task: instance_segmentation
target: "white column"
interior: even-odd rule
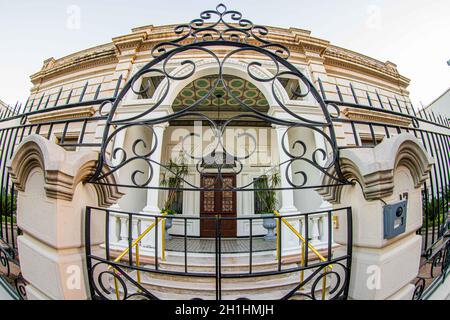
[[[165,130],[168,125],[166,124],[153,125],[153,129],[157,140],[157,144],[154,152],[150,157],[150,159],[158,164],[152,163],[153,172],[153,176],[149,184],[149,188],[147,191],[147,204],[143,211],[144,214],[155,215],[159,216],[161,213],[158,203],[159,193],[160,190],[151,188],[157,188],[160,184],[160,175],[161,169],[160,165],[162,161],[163,139]],[[150,253],[152,253],[155,247],[155,243],[156,237],[155,233],[156,227],[142,240],[142,246],[150,249]],[[141,232],[144,232],[150,225],[154,223],[155,219],[151,218],[146,219],[142,218],[141,221]],[[158,254],[160,257],[162,250],[162,223],[158,225]],[[152,138],[152,147],[155,142]]]
[[[323,135],[316,131],[314,131],[314,137],[317,150],[318,148],[323,149],[327,154],[328,155],[327,147],[325,138]],[[320,206],[320,210],[330,210],[332,209],[332,205],[327,201],[323,199],[322,198],[322,202]],[[317,160],[318,160],[318,164],[321,166],[325,166],[326,164],[327,159],[323,160],[320,156]],[[320,180],[319,183],[317,184],[320,184]]]
[[[159,187],[160,181],[160,175],[161,169],[160,165],[162,160],[163,138],[165,129],[167,128],[167,124],[160,124],[153,126],[154,134],[156,135],[157,143],[156,148],[154,152],[150,157],[150,159],[159,164],[152,163],[153,172],[153,176],[149,184],[149,188],[147,192],[147,204],[143,211],[144,213],[155,214],[160,214],[160,209],[158,203],[159,189],[151,189]],[[152,140],[152,147],[155,142],[153,138]]]
[[[118,244],[121,239],[121,234],[120,234],[122,226],[121,225],[121,219],[117,213],[111,211],[110,220],[110,228],[109,232],[110,236],[110,243],[113,245]],[[126,134],[126,130],[122,130],[118,132],[114,141],[114,146],[113,150],[119,147],[123,148]],[[109,209],[119,211],[121,210],[119,203],[115,203]],[[120,156],[119,159],[111,159],[113,165],[118,165],[120,160]],[[116,172],[117,179],[120,181],[120,175],[121,171],[119,168]]]
[[[275,128],[277,135],[277,141],[278,147],[280,168],[281,186],[282,189],[289,188],[293,187],[290,185],[286,176],[286,168],[290,159],[290,157],[284,152],[283,147],[283,136],[287,130],[287,127],[283,126],[276,126]],[[280,213],[283,214],[294,213],[298,213],[298,211],[294,204],[294,193],[292,189],[288,190],[281,190],[281,204]],[[289,138],[287,133],[284,140],[286,148],[289,148]],[[291,170],[287,173],[292,182],[292,172]]]
[[[320,243],[320,239],[319,220],[322,218],[319,216],[315,216],[310,218],[311,226],[311,244],[316,245]]]
[[[290,158],[283,148],[283,137],[288,128],[284,126],[276,126],[275,128],[277,135],[277,140],[279,155],[280,170],[281,188],[283,189],[281,192],[281,203],[280,214],[285,216],[287,221],[290,223],[295,230],[299,231],[301,227],[300,224],[300,216],[290,217],[286,217],[287,216],[300,213],[294,203],[294,192],[291,185],[289,183],[286,175],[287,173],[292,182],[292,170],[286,173],[286,168],[290,159]],[[291,231],[289,227],[284,224],[282,224],[281,232],[282,256],[296,255],[300,254],[299,238]],[[288,133],[284,138],[284,144],[286,148],[290,148]]]
[[[119,238],[120,243],[124,244],[128,244],[128,226],[129,220],[127,216],[125,216],[121,215],[120,217],[119,215],[120,225],[120,233]]]

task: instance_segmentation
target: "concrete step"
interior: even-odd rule
[[[216,283],[214,277],[201,277],[185,276],[151,273],[141,273],[141,285],[147,290],[160,299],[167,300],[184,300],[195,299],[214,300],[216,297]],[[227,300],[232,300],[244,298],[250,299],[273,300],[281,299],[299,284],[300,280],[300,272],[285,274],[280,274],[247,278],[222,278],[222,299]],[[303,288],[303,292],[310,292],[314,279]],[[129,274],[133,279],[137,279],[137,273],[134,271]],[[311,274],[311,270],[306,270],[304,275],[305,279]],[[129,289],[133,290],[133,286],[129,286]],[[323,286],[318,286],[319,291]]]

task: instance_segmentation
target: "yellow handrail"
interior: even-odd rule
[[[277,217],[281,217],[281,220],[303,243],[304,244],[306,244],[306,240],[305,239],[286,219],[282,217],[278,211],[274,211],[274,212]],[[308,246],[311,250],[322,262],[326,262],[327,260],[326,258],[321,255],[315,247],[308,242]],[[280,254],[280,252],[277,253]]]
[[[161,222],[163,219],[165,222],[165,219],[160,218],[156,218],[158,219],[144,231],[132,244],[131,247],[135,247],[156,225],[156,224]],[[116,263],[120,261],[126,254],[128,254],[130,247],[128,247],[113,261]],[[163,217],[167,216],[167,212],[163,212]]]
[[[129,253],[131,247],[135,247],[136,262],[136,266],[140,268],[140,261],[139,244],[146,235],[162,221],[164,222],[162,227],[162,260],[165,260],[165,224],[166,218],[164,218],[168,215],[167,211],[162,213],[163,218],[157,218],[153,224],[152,224],[142,233],[137,238],[134,242],[132,242],[131,246],[126,248],[114,261],[114,263],[118,263],[125,255]],[[117,300],[120,300],[120,295],[118,287],[118,281],[116,277],[114,279],[115,292]],[[140,270],[137,270],[137,280],[140,285],[141,283],[141,275]],[[112,268],[115,276],[117,276],[117,270],[113,266],[109,266],[108,269]]]
[[[277,219],[277,237],[279,236],[279,232],[281,227],[280,224],[280,220],[299,238],[302,243],[301,246],[301,264],[303,268],[305,265],[305,244],[307,243],[312,252],[323,262],[327,262],[327,259],[321,255],[315,247],[308,242],[308,244],[306,240],[286,219],[282,217],[278,211],[274,211],[275,215],[281,219]],[[332,269],[334,267],[331,265],[324,267],[324,272],[322,288],[322,300],[325,300],[326,296],[326,274],[328,268]],[[277,241],[277,256],[279,260],[281,256],[281,252],[280,241]],[[300,275],[300,283],[304,282],[304,270],[301,270]]]

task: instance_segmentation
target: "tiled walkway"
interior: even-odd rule
[[[191,253],[215,253],[215,239],[210,239],[188,238],[187,243],[187,251]],[[222,239],[221,249],[223,253],[245,253],[250,251],[250,243],[249,239]],[[254,238],[252,246],[254,252],[272,251],[276,249],[276,241],[266,241],[262,238]],[[184,252],[184,237],[177,237],[173,236],[166,244],[166,250]]]

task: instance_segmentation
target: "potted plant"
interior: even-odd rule
[[[181,187],[183,182],[184,178],[188,172],[188,168],[182,159],[179,163],[172,160],[170,160],[162,177],[161,186],[168,188],[168,194],[163,206],[162,213],[166,213],[165,226],[165,237],[168,241],[170,238],[168,231],[173,225],[173,221],[172,217],[178,213],[174,207],[174,203],[176,199],[177,193]]]
[[[256,213],[260,214],[264,217],[263,222],[263,227],[268,230],[268,232],[264,239],[267,241],[272,241],[276,239],[275,229],[276,227],[276,221],[274,211],[277,209],[278,203],[277,195],[275,189],[279,186],[280,182],[280,175],[278,171],[269,176],[264,175],[255,180],[255,189],[259,189],[256,192],[256,197],[259,204],[259,208],[257,208]]]

